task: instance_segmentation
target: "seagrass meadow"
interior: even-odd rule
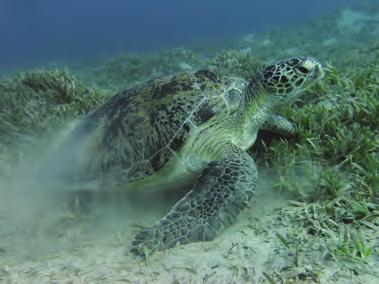
[[[0,87],[0,282],[9,283],[379,283],[379,49],[379,9],[343,10],[313,21],[294,30],[277,30],[231,39],[221,47],[191,46],[146,54],[127,53],[99,62],[78,67],[62,66],[50,66],[1,75]],[[72,120],[92,110],[109,96],[141,82],[182,71],[206,68],[247,79],[263,66],[276,60],[299,55],[310,55],[322,61],[325,72],[324,78],[291,105],[282,108],[280,112],[296,125],[298,133],[295,138],[286,138],[262,131],[250,152],[257,162],[259,175],[256,197],[233,225],[213,241],[179,246],[141,259],[125,252],[134,232],[150,225],[174,203],[176,196],[134,193],[126,198],[119,198],[96,202],[96,207],[87,208],[85,196],[76,196],[72,202],[52,201],[54,205],[43,211],[16,219],[11,216],[14,212],[5,208],[13,206],[7,198],[7,181],[25,160],[30,161],[43,154],[47,141]]]

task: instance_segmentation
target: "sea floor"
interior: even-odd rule
[[[0,241],[0,283],[7,283],[364,283],[378,283],[379,267],[373,263],[356,264],[338,263],[328,260],[321,248],[317,248],[315,243],[312,250],[297,247],[293,237],[299,229],[299,243],[305,243],[301,239],[303,228],[290,225],[283,217],[283,212],[289,207],[289,198],[274,192],[269,176],[262,172],[258,186],[258,194],[233,224],[214,240],[210,242],[179,245],[164,252],[160,252],[148,257],[138,257],[128,253],[128,246],[134,235],[142,227],[151,225],[163,215],[178,197],[159,199],[157,193],[145,193],[143,198],[134,196],[127,198],[137,198],[133,202],[109,200],[97,208],[89,208],[80,212],[74,208],[64,208],[54,205],[55,211],[47,206],[50,217],[39,211],[40,216],[11,216],[4,213],[0,216],[0,234],[3,236]],[[34,211],[29,214],[38,214]]]

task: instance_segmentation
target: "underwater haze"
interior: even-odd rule
[[[0,0],[0,283],[165,283],[379,283],[379,0],[42,0]]]
[[[290,28],[304,23],[308,20],[332,11],[338,7],[351,5],[362,1],[354,0],[310,1],[292,0],[194,0],[190,1],[162,0],[153,1],[149,0],[69,0],[65,1],[47,0],[0,0],[0,37],[2,43],[0,47],[0,70],[13,69],[50,62],[70,62],[81,61],[101,55],[110,55],[127,51],[141,52],[198,43],[199,44],[217,42],[246,33],[262,32],[279,26]]]

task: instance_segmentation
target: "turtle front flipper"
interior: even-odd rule
[[[164,217],[151,228],[145,230],[137,234],[132,244],[131,251],[136,254],[144,254],[166,249],[172,247],[178,243],[184,244],[199,241],[207,241],[211,240],[225,227],[229,225],[246,205],[254,193],[256,184],[257,172],[254,160],[243,150],[233,145],[229,144],[223,149],[223,155],[217,160],[208,163],[191,191],[187,194],[170,210],[168,214]]]

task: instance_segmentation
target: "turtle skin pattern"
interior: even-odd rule
[[[252,158],[243,150],[231,144],[225,146],[225,151],[219,159],[208,163],[197,181],[190,192],[189,192],[175,205],[166,216],[159,221],[151,228],[143,231],[136,235],[135,239],[132,243],[131,252],[143,255],[172,247],[178,243],[184,244],[197,241],[208,241],[213,239],[219,232],[230,224],[247,204],[254,193],[256,184],[257,172],[255,164]]]

